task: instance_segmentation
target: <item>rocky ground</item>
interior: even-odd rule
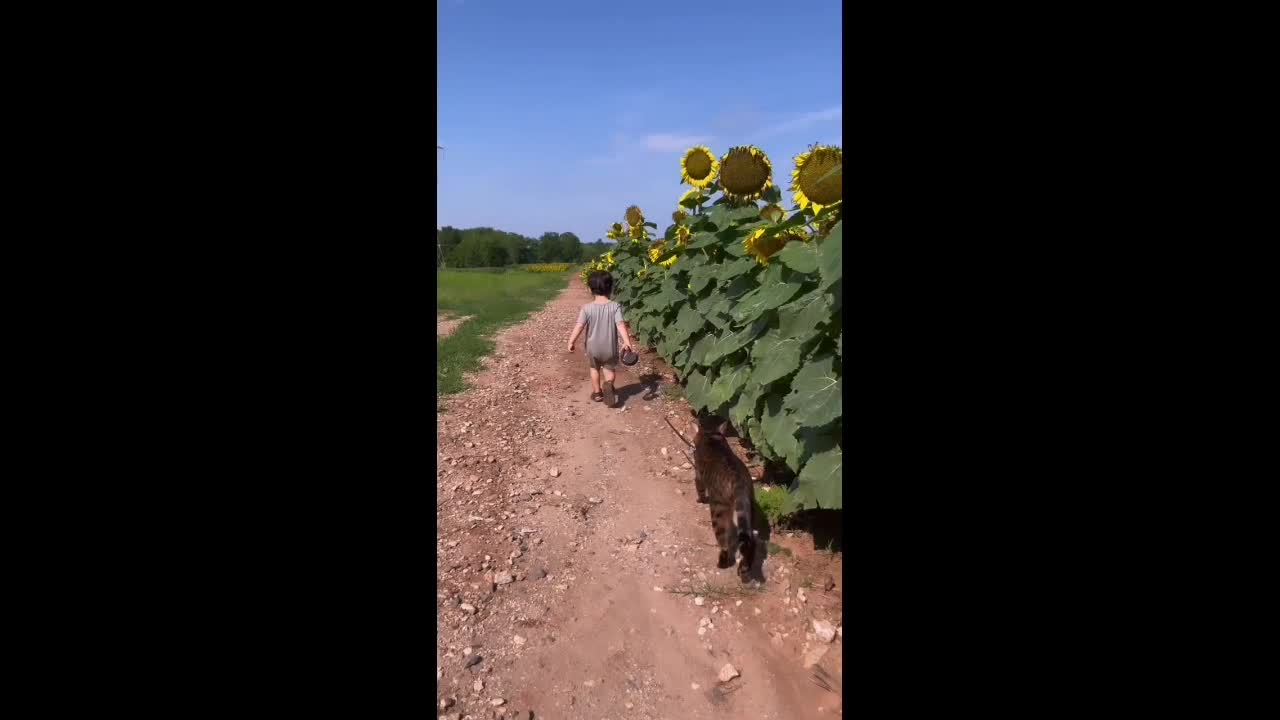
[[[588,293],[575,278],[546,308],[496,337],[497,350],[470,381],[471,390],[443,401],[437,419],[437,709],[445,718],[561,718],[674,720],[728,717],[767,720],[827,718],[841,715],[842,603],[840,556],[814,550],[810,537],[776,531],[768,537],[764,584],[743,587],[732,568],[719,571],[707,506],[695,503],[691,468],[664,416],[686,430],[689,406],[667,387],[671,374],[649,353],[633,370],[620,369],[617,386],[624,405],[616,410],[591,401],[585,358],[565,351],[567,336]]]

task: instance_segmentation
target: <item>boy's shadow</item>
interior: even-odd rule
[[[642,399],[646,401],[652,400],[658,396],[660,375],[654,374],[640,375],[637,381],[622,387],[615,388],[615,392],[618,397],[620,405],[625,403],[631,397],[643,394]]]

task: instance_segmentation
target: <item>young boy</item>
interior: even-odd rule
[[[634,346],[622,317],[621,306],[609,299],[613,288],[613,278],[609,272],[596,270],[588,276],[588,285],[594,297],[592,302],[583,306],[569,339],[568,352],[573,353],[576,339],[586,329],[585,353],[588,360],[593,393],[591,397],[593,401],[604,401],[608,407],[615,407],[616,399],[613,386],[618,355],[618,340],[620,336],[623,341],[622,350],[631,350]],[[604,374],[603,390],[600,375],[602,370]]]

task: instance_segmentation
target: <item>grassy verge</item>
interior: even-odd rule
[[[437,396],[457,393],[466,389],[463,374],[480,368],[480,359],[493,351],[492,334],[502,327],[519,321],[554,297],[566,284],[569,273],[547,273],[515,272],[493,273],[448,270],[437,272],[437,311],[449,311],[457,316],[472,316],[447,337],[437,339]]]

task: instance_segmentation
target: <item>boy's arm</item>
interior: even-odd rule
[[[581,333],[584,327],[584,323],[578,322],[572,330],[568,343],[568,351],[573,352],[575,341]]]
[[[619,336],[623,338],[623,350],[629,349],[634,350],[635,346],[631,338],[625,321],[620,321],[616,323]]]

